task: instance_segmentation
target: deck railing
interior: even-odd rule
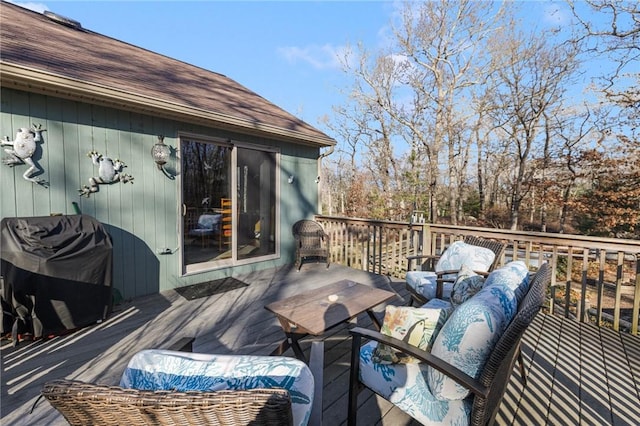
[[[640,300],[640,240],[632,240],[549,233],[518,231],[473,227],[370,220],[325,216],[315,216],[331,237],[331,261],[358,269],[403,278],[407,270],[407,256],[418,254],[440,254],[451,242],[469,235],[504,241],[507,245],[500,264],[515,260],[524,260],[533,271],[541,261],[548,261],[552,267],[552,280],[550,290],[550,311],[585,322],[589,322],[638,335]]]

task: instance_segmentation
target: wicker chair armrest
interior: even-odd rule
[[[362,338],[376,341],[390,346],[416,358],[435,368],[475,394],[485,398],[488,396],[490,389],[482,384],[477,380],[467,374],[463,371],[426,351],[420,349],[393,337],[387,336],[375,331],[359,327],[355,327],[349,331],[353,337],[353,345],[352,350],[360,350],[360,343]]]
[[[321,239],[328,238],[328,234],[325,232],[321,230],[315,230],[313,231],[306,231],[297,233],[293,236],[297,239],[300,239],[304,237],[320,237]]]
[[[326,242],[329,242],[330,240],[330,236],[326,232],[322,230],[323,231],[318,231],[318,236],[319,234],[320,238]]]
[[[413,261],[421,261],[422,264],[429,262],[430,266],[428,270],[434,270],[437,262],[441,256],[439,255],[411,255],[406,257],[408,263],[407,266],[407,271],[412,270],[412,265]]]
[[[445,283],[450,282],[455,282],[457,278],[445,278],[446,275],[451,275],[458,274],[459,270],[446,270],[444,271],[439,271],[435,272],[436,274],[436,281],[439,282]],[[489,274],[489,272],[481,271],[476,271],[474,270],[473,272],[486,278]]]

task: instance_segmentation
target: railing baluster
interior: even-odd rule
[[[632,316],[632,328],[631,333],[637,336],[638,332],[638,328],[640,305],[640,254],[636,254],[635,259],[636,270],[635,273],[635,286],[633,307]]]
[[[577,303],[579,311],[579,318],[580,322],[588,322],[588,315],[586,303],[587,293],[587,281],[589,261],[589,249],[584,248],[582,252],[581,284],[581,295],[580,299]]]
[[[616,279],[615,283],[616,287],[615,292],[614,318],[614,322],[613,326],[614,330],[618,331],[620,323],[621,296],[622,292],[623,277],[624,261],[624,253],[619,251],[617,254],[616,273]]]

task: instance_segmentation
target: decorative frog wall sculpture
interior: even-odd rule
[[[113,161],[110,157],[105,157],[95,151],[92,151],[87,154],[92,160],[93,164],[99,166],[98,176],[89,178],[89,186],[83,186],[79,191],[81,196],[89,197],[91,193],[98,192],[98,184],[111,184],[119,181],[123,183],[132,182],[134,178],[130,175],[121,172],[126,167],[125,163],[117,159]]]
[[[42,179],[30,177],[41,168],[33,161],[32,157],[36,150],[37,144],[42,141],[42,133],[47,129],[42,129],[40,125],[33,124],[31,128],[19,128],[14,141],[10,141],[8,135],[0,142],[0,146],[11,146],[11,148],[5,148],[4,151],[10,156],[3,159],[3,163],[12,167],[22,164],[30,166],[23,174],[24,179],[46,187],[49,183]]]

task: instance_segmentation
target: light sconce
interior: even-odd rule
[[[158,168],[166,174],[168,173],[164,170],[164,166],[167,162],[169,158],[171,153],[171,149],[168,145],[164,144],[164,136],[159,134],[158,141],[152,146],[151,153],[152,157]]]
[[[291,184],[293,184],[294,180],[295,182],[295,177],[294,175],[290,175],[288,179],[288,183]]]

